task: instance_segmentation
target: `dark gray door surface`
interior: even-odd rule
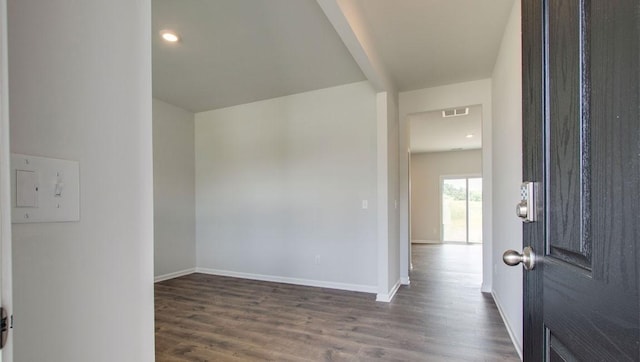
[[[523,180],[539,182],[538,196],[539,206],[538,221],[524,225],[524,246],[531,246],[539,257],[535,269],[524,273],[524,356],[527,361],[549,360],[554,361],[640,361],[640,300],[639,296],[640,282],[640,136],[639,90],[640,0],[522,0],[523,52]]]

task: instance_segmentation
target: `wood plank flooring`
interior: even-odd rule
[[[411,286],[402,286],[391,303],[374,302],[375,296],[370,294],[247,280],[199,274],[194,274],[158,283],[155,288],[156,322],[156,361],[391,361],[520,361],[491,297],[480,293],[480,245],[414,245]]]

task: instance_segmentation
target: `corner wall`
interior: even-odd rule
[[[398,139],[399,135],[397,97],[389,92],[379,92],[376,97],[377,101],[377,175],[378,198],[381,202],[378,212],[378,288],[377,301],[390,302],[401,285],[399,226],[399,211],[398,207],[399,191]]]
[[[153,143],[154,177],[154,273],[156,281],[162,280],[190,273],[195,270],[196,249],[195,242],[195,162],[194,139],[194,114],[165,102],[153,99]]]
[[[154,360],[153,231],[153,189],[151,75],[151,9],[149,0],[39,1],[8,0],[8,20],[10,131],[12,152],[80,161],[80,222],[13,224],[14,330],[14,361],[94,362],[129,361],[149,362]]]
[[[389,190],[388,207],[390,211],[389,224],[389,253],[388,266],[390,271],[389,276],[389,284],[391,287],[392,298],[401,284],[401,266],[400,257],[401,253],[400,240],[400,218],[399,201],[400,197],[399,158],[399,124],[398,93],[391,93],[391,97],[388,103],[388,120],[389,124],[388,128],[389,146],[388,158],[389,166],[389,181],[388,186]]]
[[[514,5],[506,26],[493,74],[492,92],[493,106],[493,142],[494,146],[493,159],[494,188],[493,229],[493,295],[518,352],[522,357],[522,291],[523,283],[521,267],[508,267],[502,261],[502,253],[507,249],[522,250],[522,223],[515,215],[514,206],[520,199],[519,188],[522,181],[522,90],[520,1],[514,1]]]
[[[377,292],[377,219],[379,203],[376,178],[376,94],[367,81],[200,113],[195,116],[197,270],[209,273],[371,292]],[[363,208],[363,200],[367,200],[367,209]]]

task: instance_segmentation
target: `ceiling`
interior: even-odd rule
[[[411,153],[434,152],[439,152],[466,149],[478,149],[482,147],[482,105],[469,106],[469,114],[465,116],[459,116],[443,118],[442,111],[433,111],[415,114],[409,116],[410,128],[410,145]],[[466,135],[473,135],[467,139]]]
[[[399,1],[381,0],[343,0],[355,3],[365,22],[376,50],[399,91],[406,91],[491,77],[506,23],[514,0],[403,0]]]
[[[389,78],[395,90],[404,91],[490,77],[509,12],[515,0],[296,0],[152,0],[153,96],[193,112],[198,112],[370,79],[373,83],[371,68]],[[178,44],[166,44],[160,40],[159,31],[171,28],[179,33],[181,40]],[[366,61],[376,66],[368,69]],[[346,26],[340,26],[340,21],[345,19]]]
[[[152,0],[153,96],[193,112],[198,112],[365,80],[362,72],[315,0]],[[176,44],[169,44],[162,41],[159,34],[162,29],[173,29],[180,35],[181,41]]]

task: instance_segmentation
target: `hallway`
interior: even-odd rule
[[[411,285],[401,287],[393,302],[394,308],[406,309],[418,318],[424,335],[433,349],[460,360],[511,360],[515,361],[519,359],[493,300],[491,296],[480,292],[482,277],[482,244],[412,244],[413,269],[410,275]],[[449,351],[441,351],[447,347]]]
[[[287,361],[349,360],[456,361],[519,361],[491,297],[480,294],[480,245],[415,245],[413,249],[414,270],[411,275],[412,284],[408,287],[402,286],[392,303],[375,302],[370,294],[265,282],[199,274],[193,274],[156,284],[156,361],[270,360]]]

